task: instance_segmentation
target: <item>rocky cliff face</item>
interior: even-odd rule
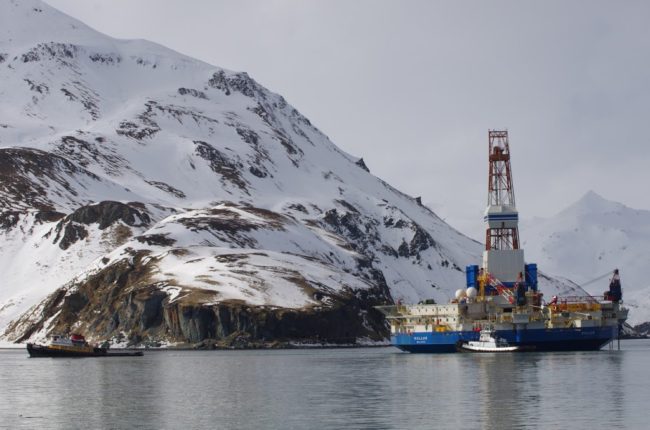
[[[380,285],[359,291],[348,289],[336,293],[314,290],[309,292],[323,304],[296,309],[271,306],[252,306],[241,300],[218,300],[214,291],[197,288],[185,289],[177,297],[165,282],[153,282],[148,251],[135,252],[129,262],[122,260],[94,274],[80,284],[58,290],[31,312],[27,319],[18,320],[9,327],[10,331],[22,334],[16,341],[25,341],[44,328],[59,333],[79,331],[89,333],[92,339],[112,339],[121,344],[159,346],[166,343],[235,346],[267,346],[280,342],[354,343],[361,339],[382,340],[385,332],[383,321],[371,307],[386,302],[388,291]],[[47,321],[55,314],[54,324]],[[312,290],[305,282],[303,287]]]
[[[245,73],[232,72],[197,61],[150,42],[116,40],[101,34],[37,0],[3,0],[0,5],[0,191],[0,328],[6,341],[37,340],[53,332],[83,331],[90,339],[156,343],[196,342],[203,339],[298,340],[315,340],[350,343],[362,338],[383,338],[387,333],[371,306],[398,298],[413,302],[427,297],[445,302],[464,281],[463,267],[480,259],[481,246],[448,226],[426,207],[372,175],[365,162],[340,150],[282,97],[267,90]]]

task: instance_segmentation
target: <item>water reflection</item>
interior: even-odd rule
[[[446,428],[485,429],[555,427],[606,428],[617,427],[644,428],[645,401],[650,397],[650,378],[644,367],[650,344],[646,341],[621,352],[421,355],[400,353],[393,348],[313,351],[151,352],[140,358],[100,359],[29,359],[21,352],[0,350],[0,427],[7,428],[307,428]]]
[[[537,364],[540,358],[535,355],[523,356],[519,354],[489,354],[485,355],[472,355],[478,369],[477,380],[481,388],[481,398],[479,404],[479,409],[482,427],[487,428],[519,428],[538,419],[538,410],[535,406],[539,400],[539,372]]]

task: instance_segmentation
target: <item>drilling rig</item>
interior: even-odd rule
[[[524,252],[520,247],[518,227],[518,213],[516,208],[513,184],[512,168],[510,162],[510,151],[507,131],[490,130],[488,134],[489,140],[489,158],[488,199],[484,217],[484,221],[486,225],[486,235],[482,266],[485,271],[506,285],[515,283],[525,273]]]
[[[617,338],[620,325],[626,320],[628,312],[619,300],[606,297],[602,300],[591,296],[566,296],[559,299],[555,296],[546,306],[538,289],[537,265],[533,263],[526,264],[520,242],[518,226],[518,213],[515,202],[508,136],[508,131],[489,130],[489,150],[488,201],[484,216],[486,227],[485,246],[482,258],[482,266],[470,265],[466,267],[466,288],[456,289],[455,298],[446,304],[427,303],[403,304],[376,307],[386,315],[391,327],[391,342],[396,347],[409,352],[452,352],[458,350],[503,352],[512,350],[537,351],[596,350]]]

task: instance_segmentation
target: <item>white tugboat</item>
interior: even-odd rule
[[[519,346],[512,346],[505,340],[496,336],[494,330],[490,329],[483,329],[480,333],[479,341],[460,341],[458,347],[459,350],[463,352],[513,352],[521,350]]]

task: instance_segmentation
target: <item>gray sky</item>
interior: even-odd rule
[[[408,194],[419,196],[451,225],[480,240],[487,185],[487,129],[509,128],[518,209],[523,218],[552,215],[591,189],[606,197],[636,208],[650,209],[650,130],[650,1],[428,1],[272,0],[256,1],[178,0],[47,0],[49,4],[112,36],[122,38],[145,38],[220,67],[246,71],[261,84],[282,95],[345,151],[364,158],[371,171]]]

